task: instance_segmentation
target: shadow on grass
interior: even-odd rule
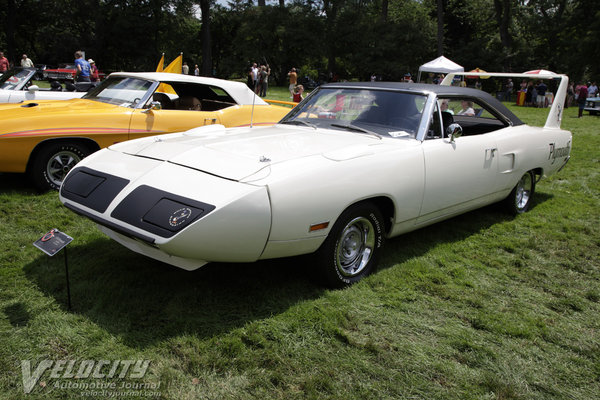
[[[461,241],[473,235],[488,229],[498,223],[513,220],[517,218],[507,212],[501,203],[496,203],[434,224],[418,230],[404,234],[389,240],[386,245],[382,259],[379,266],[379,270],[385,269],[423,255],[436,246]],[[536,192],[530,205],[529,212],[533,211],[539,205],[553,197],[553,195],[541,192]]]
[[[10,193],[33,194],[39,194],[34,187],[26,174],[10,173],[0,173],[0,194]]]
[[[77,238],[68,248],[69,272],[73,313],[84,315],[112,334],[121,337],[128,346],[143,348],[157,341],[184,334],[190,334],[200,337],[211,337],[245,325],[249,322],[265,318],[284,312],[296,303],[321,296],[324,290],[310,280],[306,271],[310,260],[306,257],[262,261],[254,263],[240,264],[211,263],[195,271],[189,272],[134,253],[109,239],[97,239],[84,245],[75,245]],[[65,278],[64,253],[51,257],[41,256],[24,268],[26,274],[45,294],[55,298],[66,311],[67,297]]]
[[[326,290],[309,278],[311,257],[295,257],[244,264],[211,263],[191,273],[134,253],[108,239],[96,239],[86,244],[76,244],[77,239],[68,247],[68,254],[73,312],[85,316],[132,347],[144,348],[158,341],[186,334],[207,338],[231,331],[253,321],[284,313],[297,303],[321,297]],[[390,240],[384,251],[381,268],[385,269],[423,255],[438,244],[460,241],[497,223],[513,219],[496,206],[490,206]],[[66,297],[64,257],[62,253],[52,258],[41,256],[24,268],[29,279],[66,309]],[[533,206],[547,200],[551,195],[538,194]]]

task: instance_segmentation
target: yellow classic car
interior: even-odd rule
[[[217,124],[232,127],[274,124],[289,112],[289,108],[270,105],[257,96],[242,83],[216,79],[169,73],[113,73],[97,87],[84,95],[81,99],[36,101],[28,101],[17,104],[0,105],[0,172],[27,173],[38,190],[58,189],[67,172],[82,159],[91,153],[115,143],[142,137],[182,131],[204,125]]]

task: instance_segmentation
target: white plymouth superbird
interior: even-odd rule
[[[255,260],[314,253],[322,275],[330,286],[341,287],[357,281],[375,269],[384,240],[485,205],[501,201],[515,214],[529,209],[537,180],[560,170],[569,160],[572,134],[560,128],[567,76],[548,73],[534,78],[555,80],[558,91],[544,128],[527,126],[497,100],[481,90],[447,86],[453,76],[449,75],[442,85],[387,83],[339,83],[322,85],[274,127],[228,129],[216,125],[120,143],[100,151],[81,161],[68,175],[60,191],[60,199],[68,208],[97,222],[106,234],[134,251],[190,271],[210,262],[251,262]]]

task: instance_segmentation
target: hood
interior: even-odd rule
[[[293,127],[278,125],[269,127],[251,128],[236,128],[226,129],[220,125],[207,126],[182,133],[163,135],[126,142],[111,146],[111,149],[137,156],[166,161],[202,171],[228,179],[239,181],[265,168],[293,160],[315,156],[322,156],[334,161],[340,161],[372,154],[375,146],[381,146],[383,141],[371,136],[342,131]]]
[[[3,120],[7,118],[14,118],[29,117],[45,113],[57,113],[74,112],[78,113],[88,111],[118,107],[95,101],[76,98],[65,100],[37,100],[25,101],[21,103],[10,103],[0,105],[0,118]]]

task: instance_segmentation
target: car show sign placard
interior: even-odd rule
[[[55,228],[52,229],[39,239],[33,243],[34,246],[41,250],[49,256],[53,256],[61,250],[71,242],[73,238],[69,236]]]

